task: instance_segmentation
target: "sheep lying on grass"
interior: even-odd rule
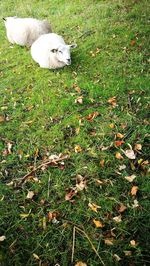
[[[51,27],[48,21],[44,20],[39,20],[32,18],[27,18],[9,17],[5,17],[7,18],[3,18],[5,25],[6,29],[7,37],[10,43],[14,44],[14,43],[18,44],[22,46],[29,46],[29,48],[32,44],[40,35],[52,32]]]
[[[70,48],[74,48],[78,45],[74,44],[68,45],[66,44],[61,36],[54,33],[48,33],[50,34],[45,34],[41,36],[32,44],[31,48],[31,52],[32,58],[41,66],[39,67],[53,69],[60,68],[64,67],[66,65],[70,65],[71,63]]]

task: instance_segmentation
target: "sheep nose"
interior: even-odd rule
[[[70,64],[71,64],[71,59],[67,59],[67,63]]]

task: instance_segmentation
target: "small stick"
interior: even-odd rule
[[[74,225],[73,230],[73,239],[72,250],[72,254],[71,261],[73,264],[74,257],[75,243],[75,231],[76,227]]]
[[[50,165],[52,163],[57,164],[57,163],[66,159],[68,159],[68,157],[70,156],[66,155],[62,157],[54,160],[55,159],[52,159],[43,163],[35,168],[30,172],[21,178],[20,179],[19,185],[20,184],[25,180],[31,175],[37,171],[38,170],[42,168],[43,167]]]

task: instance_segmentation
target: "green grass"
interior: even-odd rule
[[[89,266],[95,266],[102,265],[100,259],[92,248],[92,244],[106,265],[149,265],[150,261],[149,250],[150,235],[149,230],[150,219],[149,210],[149,191],[148,166],[141,163],[148,160],[149,147],[148,122],[148,98],[149,94],[148,81],[148,68],[149,28],[148,24],[149,4],[146,0],[138,1],[82,0],[68,1],[64,0],[44,1],[12,1],[8,0],[0,2],[0,106],[0,227],[0,236],[4,235],[6,239],[0,243],[0,266],[7,266],[33,265],[52,266],[58,263],[62,266],[74,265],[79,261],[83,261]],[[77,42],[78,46],[72,53],[72,66],[54,71],[40,68],[31,58],[29,49],[9,44],[6,35],[2,17],[12,16],[46,18],[52,23],[53,31],[63,35],[67,43]],[[60,153],[69,155],[69,159],[64,161],[64,169],[50,166],[44,170],[40,169],[34,173],[39,182],[30,179],[19,185],[19,180],[51,155]],[[76,177],[80,173],[87,181],[87,189],[79,192],[72,198],[73,202],[64,200],[67,191],[76,186]],[[128,149],[128,143],[134,148],[136,143],[142,144],[142,150],[136,152],[136,159],[131,160],[124,155],[122,150]],[[127,208],[121,215],[123,220],[117,224],[112,218],[120,215],[118,207],[123,203]],[[124,133],[124,143],[120,148],[114,145],[117,133]],[[81,230],[76,229],[74,255],[72,264],[71,259],[73,245],[73,231],[75,226]],[[94,203],[102,207],[96,213],[88,207],[88,203]],[[100,114],[91,122],[85,118],[96,110]],[[92,219],[97,219],[104,224],[104,228],[96,228]],[[57,222],[48,220],[48,212],[56,213]],[[117,106],[113,107],[107,100],[116,95]],[[133,185],[139,188],[136,196],[132,196],[130,192]],[[137,176],[130,184],[124,177],[134,174]],[[34,191],[35,196],[31,199],[26,199],[28,191]],[[80,145],[83,150],[79,153],[75,153],[75,145]],[[74,103],[79,96],[83,96],[83,104]],[[122,154],[123,160],[118,160],[115,156],[117,151]],[[8,143],[12,143],[11,153],[7,153]],[[139,207],[133,208],[134,199],[138,200]],[[108,245],[104,242],[111,238],[113,245]],[[126,165],[125,170],[119,171],[119,165]],[[81,94],[74,89],[75,85],[81,88]],[[131,247],[130,240],[135,240],[136,245]],[[99,165],[102,159],[105,163],[103,168]],[[121,259],[118,263],[114,255],[118,255]],[[24,218],[19,215],[29,213],[28,217]],[[96,179],[103,181],[102,185],[97,184]],[[98,47],[99,51],[93,58],[92,53],[95,53]],[[125,255],[125,251],[130,251],[130,256]],[[34,253],[39,256],[39,260],[34,257]],[[110,128],[110,124],[114,124],[114,128]],[[102,147],[109,147],[104,151]]]

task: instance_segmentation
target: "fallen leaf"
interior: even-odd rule
[[[118,210],[119,213],[123,213],[127,208],[124,204],[121,203]]]
[[[104,239],[104,243],[107,245],[113,245],[114,243],[113,244],[114,240],[113,238],[109,239]]]
[[[31,214],[29,213],[25,214],[27,213],[23,213],[19,215],[21,216],[20,217],[24,219],[25,218],[26,218]]]
[[[138,186],[133,186],[131,190],[131,194],[132,196],[136,196],[138,190],[139,190]]]
[[[133,203],[132,207],[135,208],[139,207],[139,204],[137,200],[135,199],[133,202]]]
[[[101,160],[100,161],[100,165],[103,169],[104,168],[105,160],[103,159]]]
[[[136,40],[131,40],[130,43],[131,46],[134,46],[136,44]]]
[[[46,222],[46,217],[43,217],[42,222],[43,230],[46,230],[47,227]]]
[[[120,139],[124,138],[124,134],[118,133],[117,133],[116,137],[118,138],[122,138]]]
[[[78,174],[76,177],[76,187],[78,191],[81,191],[87,188],[87,182],[85,178],[85,177],[82,176]]]
[[[4,241],[6,238],[3,234],[1,237],[0,235],[0,242]]]
[[[114,254],[113,256],[118,263],[121,259],[117,254]]]
[[[100,209],[101,207],[93,203],[89,203],[88,206],[89,208],[95,212],[97,212],[97,209]]]
[[[135,143],[134,149],[137,151],[142,150],[142,145],[137,143],[136,145]]]
[[[122,145],[124,143],[126,143],[122,140],[119,140],[115,141],[115,146],[118,147]]]
[[[76,263],[75,266],[87,266],[87,264],[83,262],[80,261]]]
[[[130,243],[130,244],[132,247],[136,247],[137,245],[136,241],[135,240],[131,240]]]
[[[130,144],[130,149],[124,150],[126,151],[122,150],[126,156],[127,157],[130,159],[135,159],[136,157],[134,152]]]
[[[4,116],[0,116],[0,123],[5,121],[5,117]]]
[[[116,152],[115,157],[120,160],[124,158],[123,157],[119,152]]]
[[[121,216],[120,214],[119,216],[113,217],[113,220],[118,223],[120,223],[122,221]]]
[[[77,191],[78,190],[72,189],[65,195],[65,200],[67,201],[71,201],[72,198],[76,195]]]
[[[103,228],[104,227],[103,223],[98,220],[93,219],[93,223],[95,224],[96,228]]]
[[[126,165],[122,164],[124,165],[120,165],[119,168],[120,172],[121,171],[125,169],[126,169]]]
[[[75,151],[75,153],[79,153],[83,150],[82,149],[80,145],[76,145],[74,149]]]
[[[115,128],[115,124],[111,123],[110,125],[109,123],[109,127],[112,129]]]
[[[95,119],[93,118],[96,118],[98,115],[99,117],[99,112],[97,111],[94,112],[85,117],[86,119],[87,120],[91,122]]]
[[[12,144],[13,143],[9,142],[7,144],[8,153],[11,154],[12,153],[11,148],[12,150]]]
[[[35,195],[33,191],[28,191],[28,193],[26,197],[28,199],[32,199],[34,195]]]
[[[132,252],[130,251],[124,251],[125,256],[131,256],[132,254]]]
[[[134,175],[128,176],[123,177],[128,181],[131,182],[133,182],[133,181],[136,177],[136,175],[132,174]]]
[[[37,260],[40,260],[39,256],[37,254],[33,253],[33,257]]]
[[[83,96],[79,96],[75,101],[75,103],[77,103],[82,104],[83,102]]]
[[[116,102],[116,96],[112,97],[108,99],[108,103],[112,105],[114,107],[116,107],[117,103]]]

